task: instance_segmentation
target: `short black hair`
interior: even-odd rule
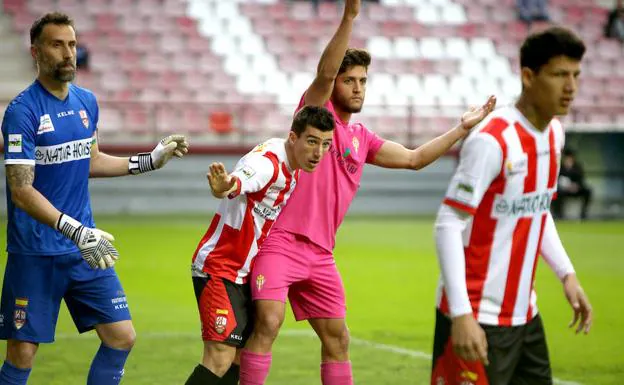
[[[308,125],[318,129],[321,131],[325,132],[334,130],[335,126],[335,121],[333,116],[326,108],[317,106],[305,106],[299,111],[298,111],[293,120],[291,130],[292,131],[299,136],[305,131]]]
[[[529,68],[536,73],[553,58],[559,56],[565,56],[578,61],[582,60],[586,47],[583,41],[574,33],[570,30],[562,27],[551,27],[546,30],[529,35],[522,44],[520,51],[520,66]]]
[[[363,66],[367,71],[371,61],[371,56],[369,52],[364,49],[354,48],[350,48],[346,51],[340,68],[338,74],[342,74],[354,66]]]
[[[45,26],[49,24],[62,25],[66,25],[70,26],[75,29],[74,23],[72,19],[66,14],[58,12],[51,12],[53,13],[48,13],[43,16],[35,21],[32,25],[30,31],[30,40],[31,44],[35,44],[35,43],[39,38]]]
[[[567,147],[565,147],[562,152],[563,156],[568,156],[575,157],[576,153],[574,149]]]

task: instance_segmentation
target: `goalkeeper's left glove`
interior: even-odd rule
[[[129,160],[129,172],[132,174],[139,174],[161,168],[174,156],[181,158],[188,152],[188,143],[184,135],[171,135],[162,139],[157,145],[151,153],[140,153],[134,156],[131,156]]]

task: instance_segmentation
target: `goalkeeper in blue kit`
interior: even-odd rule
[[[76,66],[76,38],[72,20],[65,14],[50,13],[35,21],[30,31],[32,55],[38,66],[38,78],[9,104],[2,123],[7,189],[7,256],[0,309],[0,339],[7,339],[7,354],[0,373],[0,385],[23,385],[27,382],[39,344],[53,342],[61,300],[64,299],[79,333],[95,329],[102,343],[92,362],[87,381],[88,385],[118,385],[123,375],[124,364],[135,341],[135,334],[124,292],[113,266],[118,257],[111,235],[96,228],[91,210],[88,183],[89,177],[109,177],[143,173],[163,167],[173,156],[182,157],[189,149],[184,136],[174,135],[164,138],[151,153],[141,153],[128,158],[110,156],[99,151],[97,140],[98,105],[94,95],[88,90],[72,85]]]

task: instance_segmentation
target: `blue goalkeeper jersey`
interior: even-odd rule
[[[57,209],[81,222],[86,226],[94,226],[88,187],[91,148],[96,138],[95,134],[98,120],[98,106],[94,95],[88,90],[72,85],[65,100],[60,100],[46,90],[39,82],[37,80],[11,101],[5,113],[2,125],[4,144],[5,165],[33,165],[35,173],[33,187],[43,195]],[[54,229],[36,220],[13,204],[9,187],[7,182],[7,208],[8,215],[7,238],[7,252],[17,254],[51,256],[72,253],[78,250],[73,242]]]

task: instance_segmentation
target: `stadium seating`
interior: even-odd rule
[[[340,17],[340,5],[322,2],[317,16],[310,3],[277,0],[3,0],[4,11],[12,16],[13,29],[24,35],[36,16],[53,9],[65,10],[75,18],[80,41],[88,46],[91,53],[91,71],[78,74],[77,83],[94,90],[102,104],[102,131],[110,135],[142,135],[154,130],[184,129],[197,135],[212,134],[220,136],[266,132],[284,132],[295,105],[310,82],[322,49],[331,36]],[[375,130],[402,141],[411,142],[436,134],[454,121],[467,105],[482,102],[488,94],[498,95],[500,105],[512,101],[521,90],[518,78],[518,44],[533,29],[544,28],[544,23],[529,27],[515,19],[514,0],[381,0],[379,4],[367,3],[356,24],[352,44],[367,48],[373,55],[366,106],[361,119]],[[589,0],[551,0],[551,15],[555,22],[573,27],[588,43],[581,91],[571,121],[608,124],[621,121],[624,114],[624,51],[620,43],[603,39],[601,31],[608,10]]]

